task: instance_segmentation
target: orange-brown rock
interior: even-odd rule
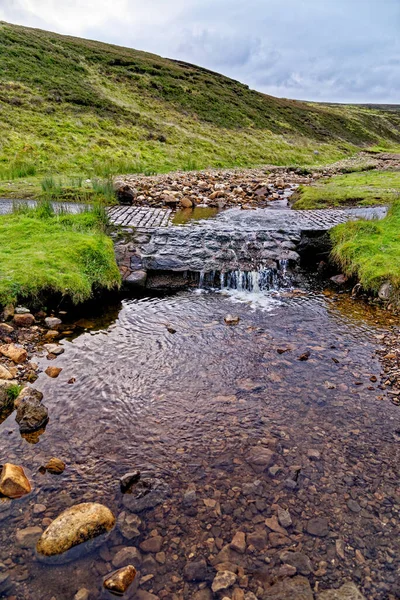
[[[62,368],[51,366],[49,366],[45,371],[45,372],[49,377],[53,378],[57,378],[61,372],[62,370]]]
[[[15,314],[13,320],[14,325],[18,327],[30,327],[35,323],[35,319],[33,315],[29,313],[25,313],[27,314]]]
[[[0,346],[0,353],[11,360],[16,364],[21,364],[27,360],[27,353],[25,349],[17,346],[13,344],[8,344]]]
[[[108,576],[106,578],[104,581],[104,587],[114,594],[119,595],[123,595],[128,589],[133,582],[136,576],[136,570],[131,564],[122,568]]]
[[[31,486],[22,467],[7,462],[2,469],[0,477],[0,494],[13,499],[19,498],[31,492]]]

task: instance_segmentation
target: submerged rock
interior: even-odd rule
[[[212,591],[215,593],[228,589],[236,583],[237,578],[236,574],[229,571],[219,571],[216,575],[213,581],[212,586]]]
[[[46,406],[42,404],[43,394],[37,390],[30,388],[25,388],[18,397],[15,402],[17,409],[16,421],[19,425],[21,433],[27,433],[35,431],[43,427],[48,421],[48,410]]]
[[[322,592],[316,596],[317,600],[366,600],[365,598],[354,584],[355,583],[345,583],[341,588],[337,589],[333,589]]]
[[[2,469],[0,477],[0,494],[13,499],[19,498],[31,492],[31,486],[22,467],[7,462]]]
[[[270,588],[267,589],[263,597],[266,600],[314,600],[314,596],[309,582],[306,578],[298,576],[297,577],[284,579],[284,580],[277,583]]]
[[[65,464],[62,460],[53,457],[50,460],[45,466],[45,469],[52,474],[62,474],[65,469]]]
[[[17,530],[16,535],[16,541],[18,546],[22,548],[30,549],[35,547],[38,540],[43,532],[42,528],[37,526],[30,527],[23,529]]]
[[[148,475],[142,475],[140,480],[132,489],[132,493],[123,495],[123,503],[126,508],[132,512],[136,513],[153,508],[159,504],[163,503],[171,494],[170,486],[165,482],[157,478],[153,478]]]
[[[37,544],[36,549],[38,558],[51,563],[68,562],[78,557],[82,551],[88,552],[104,542],[107,534],[111,532],[115,524],[115,518],[112,512],[106,507],[97,503],[82,503],[74,506],[64,511],[52,522],[42,535]]]
[[[136,569],[132,565],[128,565],[106,577],[104,581],[104,587],[112,593],[119,595],[123,595],[128,589],[133,582],[136,576]]]

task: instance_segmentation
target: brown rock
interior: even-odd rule
[[[298,576],[293,578],[284,579],[266,590],[263,597],[266,600],[313,600],[314,596],[308,580],[303,577]]]
[[[246,536],[244,532],[238,531],[235,535],[231,542],[230,547],[234,550],[242,554],[245,552],[246,548]]]
[[[17,530],[16,535],[16,541],[18,546],[22,548],[30,549],[35,547],[37,542],[44,531],[40,527],[36,526],[34,527],[29,527],[21,530],[21,529]]]
[[[307,532],[311,535],[317,537],[326,537],[329,532],[329,528],[328,519],[324,517],[317,517],[309,520],[307,524]]]
[[[163,538],[160,536],[154,536],[156,537],[151,537],[143,541],[140,545],[141,550],[148,553],[156,553],[160,552],[163,542]]]
[[[27,354],[26,350],[13,344],[8,344],[0,346],[0,353],[11,360],[16,364],[21,364],[27,360]]]
[[[19,498],[31,492],[31,486],[26,476],[22,467],[8,463],[6,463],[2,469],[0,477],[0,494],[13,499]]]
[[[18,327],[26,327],[26,328],[30,327],[35,323],[35,319],[33,315],[29,313],[25,313],[27,314],[15,314],[13,319],[13,323]]]
[[[117,595],[123,595],[128,589],[133,582],[136,576],[136,569],[132,565],[128,565],[106,577],[103,584],[106,589],[113,593]]]
[[[339,589],[333,589],[322,592],[316,595],[317,600],[366,600],[354,583],[349,582],[345,584]]]
[[[2,365],[0,365],[0,380],[13,380],[13,376],[9,370],[5,367]]]
[[[261,446],[252,446],[246,456],[246,461],[250,464],[254,471],[261,473],[266,469],[273,464],[274,460],[274,452],[268,448]]]
[[[181,201],[181,206],[184,208],[192,208],[193,206],[193,205],[192,201],[188,198],[183,198]]]
[[[52,457],[49,461],[45,466],[45,469],[52,474],[62,474],[65,469],[65,464],[62,460]]]
[[[53,378],[57,378],[61,372],[62,370],[62,368],[51,366],[49,366],[45,371],[45,372],[49,377]]]
[[[102,536],[97,542],[105,541],[103,535],[108,533],[114,528],[115,522],[115,518],[111,511],[106,507],[97,503],[82,503],[69,508],[60,514],[50,525],[42,535],[37,544],[36,549],[39,558],[46,558],[51,562],[59,562],[61,558],[65,561],[72,560],[75,556],[75,552],[68,553],[73,550],[79,551],[77,547],[86,542],[91,542],[100,536]],[[93,543],[85,547],[88,551],[94,547]]]
[[[128,564],[132,564],[136,569],[140,569],[142,562],[142,557],[138,549],[134,547],[125,547],[120,550],[116,554],[112,561],[113,567],[119,568],[127,565]]]

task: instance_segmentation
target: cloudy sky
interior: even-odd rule
[[[240,80],[255,89],[278,96],[323,101],[400,103],[400,0],[273,0],[0,0],[0,20],[123,45],[198,64]]]

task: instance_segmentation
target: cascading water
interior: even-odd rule
[[[207,272],[193,273],[194,283],[199,290],[211,289],[224,291],[229,290],[236,290],[240,292],[260,293],[272,291],[277,291],[282,288],[287,289],[292,284],[287,272],[287,261],[282,259],[279,263],[279,268],[271,268],[261,266],[257,269],[249,271],[243,270],[235,270],[224,272],[215,271]]]

